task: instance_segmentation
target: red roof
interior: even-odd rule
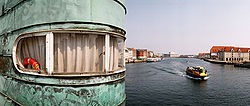
[[[211,53],[199,53],[200,57],[202,55],[209,55]]]
[[[248,48],[249,50],[250,48],[239,47],[227,46],[213,46],[210,50],[211,53],[217,53],[220,51],[218,50],[223,50],[225,52],[231,52],[232,48],[234,51],[235,52],[239,52],[237,51],[241,50],[241,52],[248,52]]]
[[[130,50],[137,51],[133,48],[127,48]]]
[[[218,53],[218,51],[224,49],[226,47],[233,47],[231,46],[214,46],[210,49],[210,53]]]
[[[250,48],[236,47],[225,47],[224,50],[224,52],[231,52],[232,48],[234,51],[235,52],[239,52],[240,49],[241,51],[242,52],[248,52],[248,48],[249,50]]]

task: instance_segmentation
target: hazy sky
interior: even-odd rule
[[[200,52],[209,52],[210,48],[214,45],[224,45],[237,46],[250,47],[250,0],[126,0],[126,6],[128,10],[126,17],[126,27],[127,35],[126,45],[127,47],[142,48],[146,48],[153,51],[163,53],[167,53],[171,51],[181,54],[197,54]]]

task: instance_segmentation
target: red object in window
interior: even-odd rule
[[[29,64],[31,65],[33,69],[40,70],[39,65],[34,59],[30,58],[25,58],[22,63],[25,67]]]

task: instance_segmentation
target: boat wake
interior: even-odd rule
[[[180,76],[184,76],[184,73],[178,70],[174,69],[161,66],[151,66],[152,68],[162,71],[167,72],[167,73],[176,75]],[[174,71],[169,71],[171,70],[176,70]]]
[[[151,65],[150,66],[150,67],[158,70],[163,71],[167,73],[179,76],[184,77],[191,79],[198,80],[203,80],[201,78],[197,78],[187,75],[186,74],[185,70],[183,69],[181,69],[177,67],[167,67],[160,65],[153,64]],[[210,78],[208,76],[203,79],[206,80]]]

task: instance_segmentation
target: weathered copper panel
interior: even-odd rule
[[[19,73],[13,64],[12,55],[12,50],[14,42],[20,34],[31,32],[63,29],[68,30],[87,30],[104,31],[118,33],[125,37],[124,22],[125,15],[127,11],[124,4],[126,0],[0,0],[0,75],[0,106],[5,105],[6,106],[18,104],[27,105],[80,105],[78,106],[87,105],[118,105],[123,103],[126,97],[125,92],[125,68],[116,73],[106,74],[94,76],[68,77],[38,76]]]

